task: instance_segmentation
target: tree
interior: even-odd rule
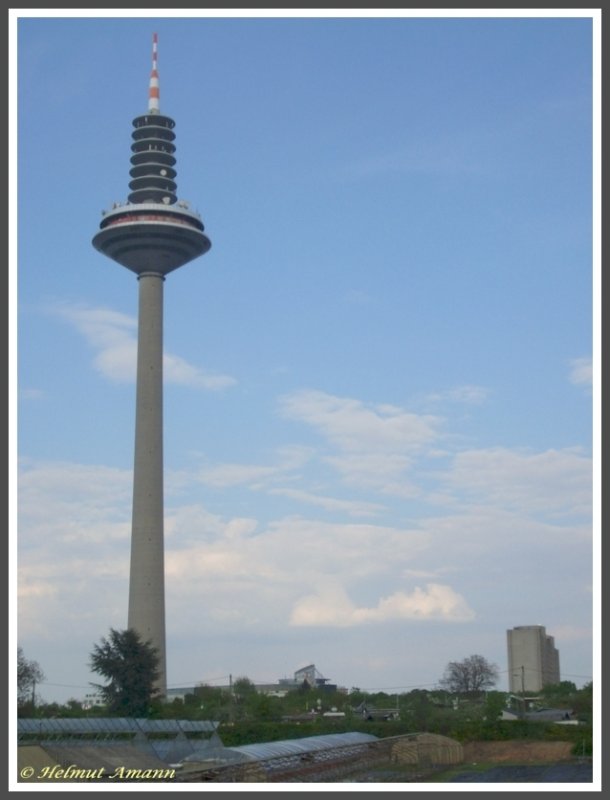
[[[194,687],[194,691],[185,695],[184,702],[185,709],[191,714],[193,718],[212,720],[223,722],[229,719],[232,708],[232,697],[229,692],[224,690],[220,687],[213,687],[206,684],[200,684]]]
[[[243,703],[249,699],[257,693],[255,684],[246,676],[241,676],[236,678],[232,685],[233,694],[237,703]]]
[[[102,637],[100,645],[96,644],[90,656],[90,668],[110,681],[107,685],[91,684],[100,690],[109,710],[127,717],[146,716],[150,710],[151,702],[159,696],[159,690],[154,686],[159,674],[158,669],[159,658],[156,648],[149,642],[144,642],[134,629],[119,631],[111,628],[108,639]]]
[[[566,705],[570,705],[574,696],[578,691],[576,685],[571,681],[560,681],[559,683],[543,685],[540,693],[544,699],[545,705],[550,706],[557,706],[562,707]]]
[[[447,666],[443,677],[439,683],[441,687],[456,693],[471,693],[480,692],[494,686],[498,679],[498,668],[480,655],[472,655],[460,662],[450,662]]]
[[[404,705],[405,712],[403,717],[415,731],[427,731],[434,709],[430,699],[430,693],[426,690],[417,689],[410,692],[406,697]]]
[[[232,695],[231,702],[234,703],[234,708],[237,719],[241,720],[252,717],[252,711],[251,706],[256,704],[258,694],[254,684],[247,676],[240,676],[232,683]],[[230,712],[232,716],[233,708],[230,708]]]
[[[577,714],[579,721],[583,722],[592,720],[593,708],[593,682],[588,682],[579,690],[577,690],[571,701],[572,710]]]
[[[18,663],[17,668],[18,694],[17,698],[18,706],[35,705],[35,695],[36,685],[44,681],[45,676],[38,662],[26,659],[22,647],[18,646]]]
[[[502,713],[506,708],[506,695],[504,692],[492,691],[487,693],[485,704],[485,719],[489,722],[493,722],[501,719]]]

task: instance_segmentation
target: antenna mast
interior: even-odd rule
[[[159,79],[157,65],[157,47],[158,41],[156,32],[153,36],[152,63],[152,68],[149,85],[149,104],[148,108],[149,112],[154,114],[159,113],[160,109],[159,102]]]

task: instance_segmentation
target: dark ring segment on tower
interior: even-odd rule
[[[106,212],[100,224],[100,230],[93,239],[93,246],[108,257],[138,274],[144,271],[156,272],[165,275],[205,253],[211,248],[211,242],[203,232],[204,226],[198,214],[190,210],[185,202],[179,200],[177,207],[156,203],[129,203],[122,205],[116,204],[112,210]]]
[[[172,168],[175,163],[174,153],[176,148],[173,143],[175,136],[173,130],[175,123],[171,118],[158,114],[150,114],[137,117],[133,120],[134,129],[132,133],[133,138],[131,163],[135,166],[129,171],[133,179],[128,186],[132,191],[128,198],[129,202],[135,203],[146,202],[161,202],[173,204],[177,201],[176,193],[175,172]]]

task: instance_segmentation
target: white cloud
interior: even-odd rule
[[[306,446],[278,449],[271,464],[213,464],[166,475],[165,550],[168,629],[174,637],[256,637],[292,642],[291,636],[326,636],[329,629],[372,632],[383,625],[412,619],[453,625],[491,611],[484,604],[507,588],[535,586],[539,597],[551,597],[559,585],[573,594],[589,580],[591,460],[579,450],[519,451],[501,447],[460,452],[452,460],[446,451],[436,473],[426,472],[426,491],[411,481],[424,479],[417,459],[436,450],[439,426],[388,404],[372,406],[319,393],[293,394],[288,409],[325,434],[338,452],[314,460],[315,451]],[[92,641],[112,626],[126,624],[132,472],[99,466],[23,460],[19,480],[19,624],[22,635],[50,641],[49,632],[59,618],[86,653]],[[321,518],[277,514],[272,505],[236,514],[234,504],[223,506],[222,491],[241,485],[283,498],[282,509],[291,501],[308,504],[336,516],[333,523]],[[332,467],[357,494],[342,496],[323,465]],[[468,585],[468,600],[455,589],[449,576],[459,575],[460,586]],[[523,590],[513,601],[520,613],[529,600]],[[203,484],[214,487],[214,508],[208,506]],[[447,503],[433,508],[423,503],[441,494]],[[356,519],[375,514],[379,525]],[[539,568],[541,555],[545,560],[544,575]]]
[[[264,529],[251,518],[224,519],[193,507],[186,516],[179,510],[168,510],[172,523],[171,548],[167,552],[168,563],[176,575],[181,574],[180,584],[175,590],[188,596],[213,591],[220,577],[247,577],[249,587],[252,581],[272,583],[290,596],[317,581],[323,574],[347,582],[357,582],[363,578],[379,575],[396,574],[426,547],[427,535],[416,530],[403,530],[387,526],[356,523],[331,523],[299,517],[286,517],[272,521]],[[224,571],[224,564],[231,564],[234,571]],[[199,585],[201,576],[206,576],[205,585]],[[257,599],[250,597],[248,602],[255,603]]]
[[[346,584],[372,576],[394,576],[425,546],[425,534],[377,525],[327,523],[295,517],[277,519],[263,528],[255,518],[214,514],[197,502],[178,504],[169,497],[165,512],[168,612],[178,616],[177,629],[192,625],[192,608],[205,608],[205,619],[230,618],[238,628],[258,620],[261,625],[286,626],[288,611],[303,592],[324,574]],[[56,464],[24,460],[19,479],[19,624],[22,635],[37,635],[60,619],[78,636],[89,635],[90,628],[102,634],[109,624],[124,624],[129,565],[132,477],[131,471],[66,463]],[[295,459],[299,454],[289,449],[284,456]]]
[[[279,398],[280,411],[285,417],[306,423],[323,436],[339,452],[322,457],[322,461],[338,472],[344,485],[395,497],[412,498],[421,496],[421,489],[409,474],[415,462],[415,458],[420,455],[441,437],[442,418],[435,416],[414,414],[392,404],[367,405],[358,400],[333,396],[319,391],[303,390]]]
[[[212,585],[217,586],[229,578],[233,585],[239,585],[244,578],[249,578],[253,571],[247,553],[242,551],[231,542],[222,542],[201,546],[193,546],[185,549],[173,550],[168,550],[166,554],[166,575],[168,580],[177,582],[174,588],[174,593],[184,594],[185,585],[190,583],[194,580],[199,581],[203,580],[212,581]],[[197,599],[201,592],[196,591],[192,596],[193,600]],[[236,598],[236,603],[240,603],[240,598]],[[263,577],[257,572],[258,578]]]
[[[351,523],[341,524],[322,523],[316,519],[284,518],[275,520],[265,527],[248,518],[221,519],[203,512],[198,518],[193,507],[188,515],[175,525],[166,552],[168,607],[176,632],[194,630],[199,624],[206,630],[218,620],[231,625],[236,632],[257,625],[262,636],[264,631],[286,632],[291,608],[314,586],[326,580],[337,585],[358,587],[362,581],[380,581],[383,586],[400,583],[401,570],[426,547],[426,534],[381,526]],[[202,615],[193,623],[193,609],[202,609]]]
[[[422,517],[409,525],[364,524],[360,522],[327,522],[313,518],[285,516],[263,524],[256,516],[227,515],[206,509],[196,492],[184,496],[184,479],[177,494],[168,493],[166,508],[166,585],[168,628],[173,639],[213,636],[231,637],[256,636],[262,648],[271,636],[290,648],[290,633],[333,629],[377,631],[381,624],[412,620],[443,622],[450,626],[478,615],[491,583],[501,591],[503,573],[511,587],[517,579],[552,595],[553,587],[583,585],[583,565],[590,556],[585,543],[590,535],[586,523],[580,528],[528,518],[529,505],[522,501],[517,508],[506,511],[497,485],[488,498],[485,482],[476,483],[475,504],[461,503],[461,514]],[[92,642],[113,626],[123,627],[126,621],[131,511],[131,471],[64,463],[55,464],[26,461],[21,465],[19,536],[19,637],[52,644],[58,620],[71,632],[72,647],[80,647],[84,664]],[[459,574],[461,584],[469,587],[468,601],[449,583],[448,574]],[[287,450],[281,463],[299,463],[310,451]],[[579,454],[567,452],[564,466],[579,470]],[[298,502],[315,500],[318,495],[295,489]],[[490,465],[482,457],[475,475],[489,471]],[[539,574],[539,554],[545,553],[545,574]],[[359,509],[355,507],[336,508],[339,514]],[[517,459],[513,469],[521,468],[524,461]],[[363,497],[361,512],[369,504]],[[189,675],[201,674],[198,666]]]
[[[570,361],[570,370],[569,379],[572,384],[578,385],[582,385],[587,387],[591,387],[593,378],[592,359],[589,357],[581,357]]]
[[[393,452],[415,451],[439,437],[440,418],[434,416],[413,414],[398,407],[386,404],[367,406],[359,400],[338,397],[314,390],[301,390],[280,398],[280,411],[286,417],[309,424],[342,451]]]
[[[112,380],[122,382],[134,382],[136,375],[137,345],[137,321],[132,317],[109,309],[72,306],[60,306],[53,310],[75,326],[78,331],[84,335],[90,345],[97,351],[94,360],[94,366],[102,375]],[[164,351],[163,364],[164,382],[215,391],[226,388],[235,384],[236,380],[230,376],[210,373],[189,363],[179,356]]]
[[[165,502],[165,531],[168,547],[180,546],[184,547],[193,544],[199,547],[206,547],[209,543],[224,537],[227,526],[226,522],[220,515],[212,513],[202,505],[192,501],[185,504],[179,504],[174,499],[174,503]],[[175,546],[174,541],[180,542]]]
[[[293,585],[297,579],[305,585],[311,585],[317,582],[321,575],[340,576],[347,582],[357,581],[364,577],[396,573],[429,546],[429,535],[415,527],[398,527],[351,522],[336,523],[295,516],[281,518],[269,524],[266,531],[257,537],[256,544],[270,549],[265,560],[277,562],[283,572],[285,568],[287,577]]]
[[[248,485],[252,488],[260,487],[261,483],[278,472],[278,468],[266,466],[227,463],[201,468],[198,472],[198,477],[201,482],[207,485],[219,488],[225,488],[242,485]]]
[[[369,623],[380,623],[397,620],[441,620],[453,622],[469,621],[475,618],[474,611],[470,608],[464,598],[447,585],[428,583],[424,589],[417,587],[409,594],[399,591],[386,597],[381,597],[375,607],[357,607],[352,604],[342,587],[335,586],[300,599],[294,606],[290,620],[292,626],[320,626],[347,627]]]
[[[330,511],[343,511],[349,515],[354,517],[365,516],[375,516],[383,509],[382,505],[361,501],[343,500],[311,493],[302,490],[286,488],[271,489],[268,493],[288,497],[298,502],[320,507]]]
[[[130,471],[96,465],[87,465],[64,462],[41,462],[25,459],[20,462],[18,479],[19,545],[25,547],[35,543],[45,551],[61,542],[74,541],[98,545],[105,540],[126,535],[122,520],[129,518],[132,489],[132,475]]]
[[[562,520],[553,523],[519,511],[509,511],[489,503],[485,504],[463,504],[461,512],[443,515],[429,516],[418,523],[430,544],[426,551],[417,561],[418,568],[433,569],[437,575],[446,570],[471,572],[487,568],[504,569],[522,579],[526,572],[533,575],[540,572],[540,557],[544,558],[545,568],[549,569],[552,562],[559,564],[564,560],[564,566],[557,570],[557,575],[568,574],[578,561],[579,567],[591,558],[591,529],[587,522],[567,524]]]
[[[347,485],[380,492],[382,494],[408,498],[418,497],[421,493],[421,489],[406,475],[407,470],[413,465],[413,458],[397,453],[360,452],[336,456],[328,456],[323,460],[338,471],[343,481]]]
[[[223,389],[236,384],[236,379],[227,375],[210,373],[190,364],[180,357],[169,353],[164,353],[163,366],[165,382],[213,391]]]
[[[281,480],[287,475],[306,464],[311,459],[313,452],[312,448],[295,446],[278,448],[276,454],[277,459],[275,464],[269,465],[244,464],[240,463],[223,463],[202,467],[197,470],[197,479],[204,484],[218,488],[227,488],[242,485],[246,485],[249,489],[258,490],[264,489],[276,480]]]
[[[10,531],[17,544],[19,634],[25,636],[35,631],[42,636],[57,635],[58,620],[73,635],[78,635],[76,629],[82,620],[97,616],[99,625],[94,631],[104,630],[113,616],[113,609],[122,614],[120,599],[128,578],[132,482],[130,472],[98,465],[87,465],[64,462],[58,463],[23,460],[19,465],[17,505],[17,530]]]
[[[467,405],[482,405],[487,399],[490,393],[489,389],[485,387],[474,385],[462,385],[438,392],[428,394],[425,399],[428,402],[438,403],[447,401],[454,403],[461,403]]]
[[[475,498],[479,502],[499,508],[515,509],[525,513],[545,513],[553,517],[570,514],[575,514],[590,517],[592,509],[592,460],[577,449],[551,450],[540,452],[521,452],[504,448],[491,448],[483,450],[473,450],[457,454],[451,471],[447,476],[447,482],[469,498]]]

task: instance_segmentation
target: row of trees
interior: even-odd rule
[[[144,642],[134,630],[128,629],[121,631],[111,628],[108,637],[95,644],[89,662],[90,669],[107,679],[106,685],[92,684],[101,694],[108,712],[128,716],[142,716],[148,713],[159,696],[155,686],[158,675],[158,654],[149,642]],[[204,686],[198,687],[192,695],[186,698],[186,704],[194,708],[203,708],[218,715],[222,712],[233,717],[247,715],[266,719],[277,714],[280,706],[276,698],[260,695],[250,680],[243,676],[235,681],[227,710],[227,700],[222,690]],[[450,662],[440,683],[441,688],[458,693],[476,693],[496,685],[498,669],[480,655],[474,655],[461,662]],[[19,704],[24,705],[30,698],[33,705],[35,685],[45,679],[39,664],[26,660],[20,647],[18,653]],[[335,699],[337,708],[345,706],[345,695],[341,694]],[[353,695],[350,699],[350,708],[355,704]],[[323,699],[328,703],[328,694]],[[301,702],[297,696],[294,701]]]
[[[368,693],[353,689],[349,694],[310,687],[306,684],[281,698],[257,692],[254,684],[245,676],[236,679],[230,690],[204,685],[197,686],[192,693],[170,703],[160,701],[156,684],[158,673],[158,656],[151,644],[143,641],[135,631],[110,629],[109,636],[93,646],[89,663],[90,669],[107,680],[105,684],[93,684],[103,699],[103,705],[88,713],[136,717],[157,716],[196,719],[213,719],[221,722],[260,721],[278,721],[287,716],[335,709],[350,718],[362,713],[362,707],[392,710],[392,715],[409,723],[413,730],[426,730],[430,720],[449,711],[455,716],[459,706],[463,714],[479,714],[488,719],[498,719],[506,705],[507,693],[492,691],[498,679],[498,668],[479,655],[473,655],[461,661],[448,664],[436,690],[415,690],[406,694]],[[571,709],[580,714],[591,715],[592,685],[579,692],[573,683],[565,681],[542,691],[545,704]],[[27,660],[19,647],[18,654],[18,701],[22,714],[32,713],[36,685],[44,680],[44,674],[38,663]],[[68,714],[83,714],[82,705],[73,699],[62,709],[55,704],[47,711]],[[44,705],[37,713],[45,713]]]

